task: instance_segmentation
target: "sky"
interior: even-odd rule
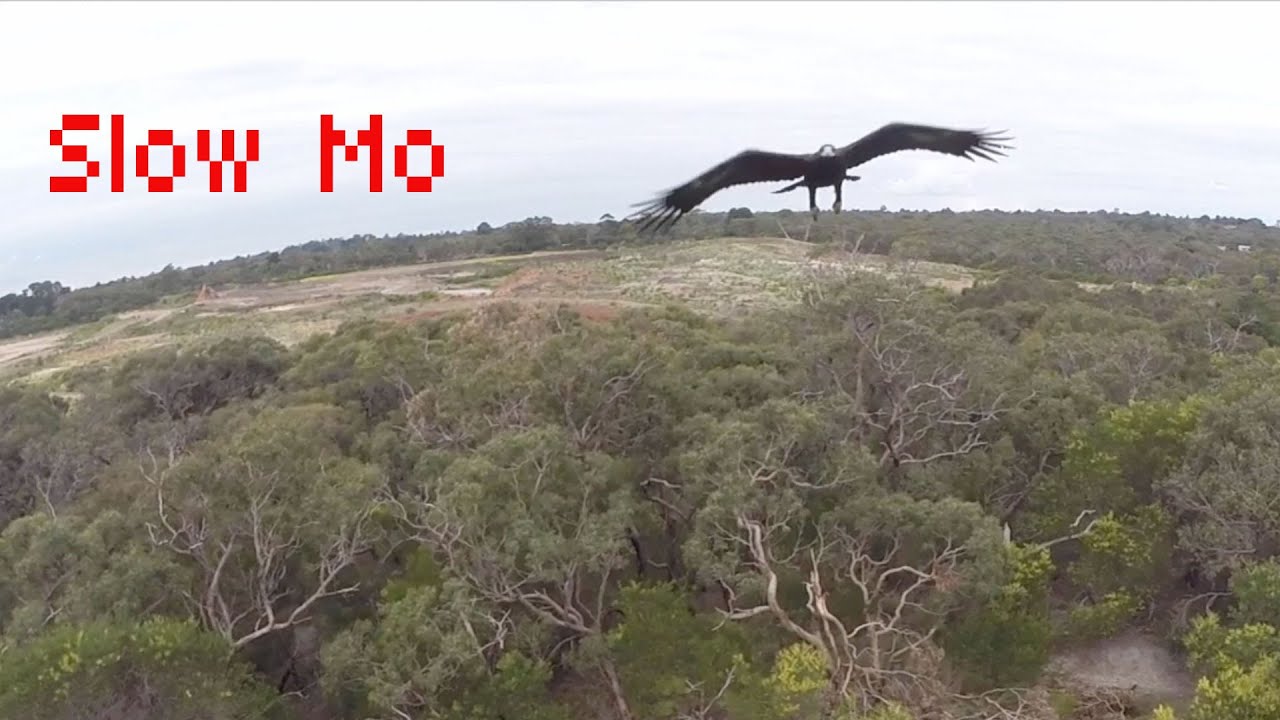
[[[1107,210],[1280,219],[1280,97],[1275,88],[1275,28],[1280,26],[1280,3],[1110,2],[559,2],[357,2],[0,3],[0,294],[42,279],[80,286],[334,237],[462,230],[542,215],[564,223],[617,215],[748,147],[810,153],[826,142],[841,146],[890,121],[1009,131],[1016,149],[996,164],[919,151],[881,157],[857,169],[863,180],[845,188],[844,208]],[[260,131],[260,159],[248,167],[246,193],[209,192],[207,164],[195,159],[198,129]],[[383,115],[383,192],[369,192],[365,150],[356,164],[335,160],[335,192],[320,192],[320,116],[324,113],[350,136]],[[151,129],[171,130],[186,150],[186,171],[171,193],[152,193],[136,174],[135,150]],[[393,171],[393,149],[411,129],[429,129],[444,152],[444,171],[429,193],[411,193]],[[102,130],[65,133],[65,143],[85,145],[102,168],[86,193],[50,193],[49,176],[83,174],[84,162],[64,162],[49,137],[65,113],[101,115]],[[703,204],[706,210],[805,208],[804,192],[772,196],[773,184],[729,188]],[[109,115],[124,114],[124,192],[109,192]],[[410,172],[426,174],[428,149],[408,153]],[[171,161],[169,150],[155,150],[150,170],[162,174]],[[829,189],[818,194],[824,210],[832,201]]]

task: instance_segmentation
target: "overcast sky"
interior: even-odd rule
[[[857,171],[865,179],[845,191],[845,208],[1140,210],[1280,219],[1280,104],[1274,51],[1280,3],[816,2],[473,3],[415,2],[2,3],[0,23],[0,293],[48,278],[76,286],[337,236],[458,230],[545,214],[559,221],[590,221],[607,212],[616,215],[747,147],[810,153],[823,143],[844,144],[890,120],[1011,131],[1017,149],[998,165],[920,152],[881,157]],[[367,191],[367,164],[336,161],[336,193],[320,193],[320,115],[328,112],[352,136],[374,112],[384,115],[384,192]],[[196,130],[260,130],[260,161],[250,166],[247,193],[209,193],[206,166],[195,161]],[[187,172],[172,194],[149,193],[134,173],[134,150],[150,129],[170,129],[188,147]],[[103,131],[67,133],[103,165],[86,194],[49,193],[49,175],[78,174],[83,163],[63,163],[48,137],[63,113],[102,114]],[[445,149],[445,173],[431,193],[411,194],[393,173],[392,148],[409,129],[430,129]],[[703,207],[805,208],[803,192],[771,196],[772,184],[723,191]],[[112,112],[125,115],[125,191],[109,193],[109,119]],[[410,154],[411,170],[427,166],[423,151]],[[170,160],[163,150],[151,162],[163,170]]]

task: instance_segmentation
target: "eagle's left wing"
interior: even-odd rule
[[[885,125],[837,151],[848,169],[884,155],[905,150],[925,150],[949,154],[971,160],[980,157],[995,162],[993,155],[1006,156],[1002,150],[1014,149],[1006,143],[1012,139],[1001,134],[974,130],[961,130],[907,123],[896,122]]]

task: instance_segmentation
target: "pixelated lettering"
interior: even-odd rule
[[[210,130],[197,130],[197,160],[209,163],[209,192],[222,192],[223,180],[223,162],[231,162],[233,167],[233,192],[247,192],[247,166],[249,162],[259,161],[259,130],[250,130],[246,131],[246,142],[245,159],[235,160],[235,132],[231,130],[222,130],[220,134],[220,159],[212,161],[210,150]]]
[[[402,177],[406,179],[406,188],[408,192],[432,192],[432,178],[443,176],[444,168],[444,146],[432,144],[432,130],[408,130],[405,144],[394,146],[394,171],[396,177]],[[410,146],[430,147],[430,174],[423,176],[409,176],[408,171],[408,150]]]
[[[49,186],[51,192],[87,192],[88,178],[100,176],[100,162],[88,160],[88,149],[86,145],[64,144],[64,131],[95,131],[99,129],[99,115],[63,114],[61,122],[61,128],[50,131],[50,146],[61,147],[61,159],[65,162],[86,162],[85,176],[51,176]]]
[[[344,150],[344,161],[353,162],[358,160],[359,147],[363,146],[368,149],[369,172],[369,186],[371,192],[382,192],[382,115],[369,115],[369,129],[357,131],[355,145],[346,144],[346,130],[336,130],[333,125],[333,115],[324,113],[321,117],[321,136],[320,141],[321,163],[321,174],[320,183],[322,192],[333,192],[333,153],[340,145]]]
[[[173,192],[174,178],[185,177],[185,146],[181,144],[174,144],[172,130],[148,130],[148,143],[136,146],[136,177],[148,179],[148,192]],[[156,147],[170,147],[172,151],[172,161],[171,176],[154,176],[150,174],[150,150]]]

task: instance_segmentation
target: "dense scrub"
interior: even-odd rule
[[[1175,637],[1204,679],[1185,718],[1239,720],[1274,716],[1280,677],[1280,359],[1271,301],[1275,282],[1256,255],[1252,271],[1212,275],[1201,285],[1095,291],[1025,272],[956,295],[862,274],[808,288],[798,306],[719,322],[676,307],[591,323],[571,312],[493,305],[473,314],[408,324],[358,322],[290,349],[258,337],[148,353],[71,379],[76,394],[51,396],[35,385],[0,388],[0,710],[7,717],[167,717],[187,706],[206,718],[761,718],[836,716],[888,719],[1105,717],[1101,704],[1065,706],[1043,683],[1051,651],[1142,624]],[[952,243],[959,255],[1014,240],[1014,215],[987,236]],[[898,243],[945,250],[924,230]]]

